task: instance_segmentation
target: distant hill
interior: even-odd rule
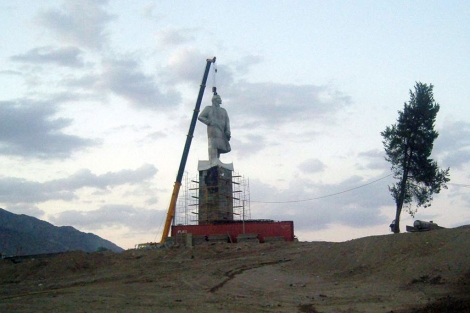
[[[116,252],[121,252],[123,249],[111,242],[91,233],[84,233],[70,226],[57,227],[47,222],[23,214],[19,215],[12,213],[0,208],[0,253],[7,256],[38,254],[81,250],[87,252],[94,252],[101,247]]]

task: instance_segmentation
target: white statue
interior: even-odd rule
[[[212,98],[212,106],[206,106],[198,117],[198,120],[207,125],[208,143],[209,161],[211,165],[217,164],[221,153],[227,153],[231,151],[229,141],[231,137],[229,117],[225,109],[220,107],[222,101],[220,96],[216,94]]]

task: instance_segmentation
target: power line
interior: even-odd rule
[[[293,203],[304,202],[321,199],[334,196],[348,192],[354,190],[367,186],[384,179],[391,176],[393,174],[388,175],[380,178],[368,183],[349,189],[339,192],[323,196],[307,199],[298,200],[278,201],[254,201],[252,200],[249,202],[254,203],[259,203],[274,204]]]

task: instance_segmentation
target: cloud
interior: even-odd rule
[[[141,12],[142,17],[143,17],[146,19],[153,21],[158,21],[162,19],[164,15],[160,13],[156,13],[155,11],[158,11],[158,5],[155,3],[149,3],[145,5],[144,5]]]
[[[447,154],[443,161],[443,164],[439,164],[442,168],[446,167],[450,167],[452,169],[462,169],[464,164],[470,162],[470,150],[464,150],[458,149],[460,150],[455,151],[452,153]]]
[[[247,122],[251,122],[256,121],[260,127],[266,124],[280,126],[286,124],[298,124],[304,122],[311,124],[314,121],[322,123],[327,123],[326,118],[342,110],[350,104],[350,98],[338,91],[324,86],[306,85],[298,85],[274,83],[252,83],[245,81],[241,81],[236,83],[222,94],[227,107]],[[327,122],[331,123],[331,119]]]
[[[108,2],[107,0],[66,0],[60,9],[51,9],[43,12],[38,15],[37,20],[39,24],[47,28],[60,37],[59,41],[82,47],[97,49],[101,49],[107,41],[108,37],[106,30],[106,25],[116,17],[107,13],[104,8]]]
[[[60,189],[58,190],[48,188],[47,183],[41,183],[29,181],[25,179],[10,177],[0,178],[0,203],[5,203],[17,205],[18,204],[39,203],[51,200],[56,200],[69,201],[76,198],[72,191]]]
[[[446,122],[441,130],[439,130],[439,137],[436,139],[433,154],[442,158],[443,162],[439,165],[458,169],[470,161],[470,123],[462,121],[457,121],[455,122]]]
[[[263,59],[263,57],[259,55],[246,55],[241,57],[240,57],[236,63],[234,65],[236,72],[241,75],[246,74],[250,71],[252,66],[262,63]]]
[[[193,33],[196,31],[193,29],[169,27],[158,30],[155,36],[155,39],[158,47],[163,48],[173,47],[176,46],[193,41],[194,37]]]
[[[44,216],[45,212],[34,205],[24,204],[20,204],[16,205],[10,205],[6,207],[6,210],[16,214],[22,214],[30,216],[33,216],[37,218],[40,218]]]
[[[375,179],[367,179],[357,176],[353,176],[336,184],[319,184],[307,179],[297,179],[291,182],[288,189],[282,190],[263,183],[258,180],[250,180],[251,205],[253,218],[268,218],[276,220],[294,220],[296,230],[305,230],[314,231],[328,228],[329,224],[341,224],[356,228],[376,225],[382,223],[384,218],[380,210],[387,204],[393,205],[393,201],[388,191],[388,183],[392,182],[388,178],[374,182]],[[266,203],[268,202],[280,202],[278,203]]]
[[[85,75],[78,77],[71,76],[65,77],[62,81],[63,85],[69,90],[73,89],[74,88],[79,88],[87,91],[95,89],[95,90],[99,90],[99,86],[100,78],[97,74],[85,74]]]
[[[171,55],[167,63],[165,70],[166,83],[171,84],[184,82],[188,82],[194,85],[198,86],[201,82],[202,77],[208,58],[213,58],[209,55],[203,55],[201,52],[194,48],[183,48],[179,49]]]
[[[91,146],[96,144],[94,141],[76,136],[63,133],[62,130],[67,127],[72,123],[72,119],[59,118],[54,116],[57,112],[56,106],[52,103],[48,102],[35,102],[30,100],[14,101],[0,101],[0,153],[8,155],[27,157],[33,157],[45,159],[56,159],[67,158],[74,152]]]
[[[156,131],[147,135],[146,138],[152,140],[158,140],[163,138],[167,138],[168,136],[169,135],[165,132],[161,131]]]
[[[145,164],[135,170],[127,170],[125,169],[118,172],[110,172],[100,175],[93,174],[89,169],[81,169],[69,177],[64,179],[53,180],[47,183],[48,188],[58,190],[62,189],[69,190],[76,190],[80,188],[87,187],[102,189],[124,184],[136,184],[152,178],[157,173],[157,169],[151,164]]]
[[[382,174],[375,177],[364,179],[366,178],[356,175],[348,178],[336,184],[326,184],[316,185],[317,192],[322,198],[318,201],[325,203],[330,203],[333,201],[335,205],[345,208],[355,207],[362,208],[377,209],[385,203],[394,203],[387,186],[393,182],[393,178]]]
[[[101,83],[100,85],[113,93],[126,99],[133,107],[143,109],[141,108],[156,110],[160,109],[171,108],[180,101],[180,94],[173,90],[163,93],[158,86],[154,77],[145,74],[140,70],[139,65],[135,60],[128,58],[124,59],[119,59],[109,60],[104,63]]]
[[[8,75],[17,76],[21,76],[23,75],[22,72],[18,71],[10,70],[1,70],[0,73],[2,75]]]
[[[32,49],[25,53],[12,56],[10,59],[15,62],[18,62],[34,64],[53,64],[61,66],[78,68],[83,67],[84,64],[81,55],[82,51],[75,47],[54,48],[50,47],[39,47]]]
[[[357,164],[358,169],[362,169],[381,170],[386,172],[390,170],[391,164],[385,160],[385,151],[383,150],[376,149],[358,153],[357,159],[366,165]]]
[[[157,173],[157,169],[153,165],[145,164],[135,170],[123,170],[116,172],[110,172],[100,175],[92,174],[88,169],[83,169],[66,178],[47,181],[42,183],[30,181],[21,178],[7,177],[0,178],[0,203],[18,204],[33,203],[39,203],[54,200],[70,201],[76,198],[75,191],[87,187],[103,190],[126,184],[134,185],[143,183],[151,179]]]
[[[298,165],[298,167],[302,172],[309,173],[315,173],[322,172],[325,168],[325,164],[318,159],[312,159],[312,158],[304,161]]]
[[[313,122],[319,124],[332,123],[334,115],[343,110],[351,104],[351,100],[349,96],[330,86],[319,86],[311,84],[298,85],[267,82],[251,82],[244,80],[235,80],[235,72],[248,72],[251,66],[262,62],[261,57],[245,56],[252,62],[239,62],[223,65],[217,65],[216,84],[223,101],[222,106],[226,108],[229,114],[237,116],[241,122],[235,127],[252,129],[268,127],[298,124],[309,125]],[[179,84],[183,82],[196,86],[200,83],[207,57],[195,48],[181,48],[171,55],[167,65],[164,69],[165,84]],[[213,72],[209,74],[207,85],[211,85]],[[309,132],[313,130],[306,128],[304,130]]]
[[[133,231],[149,231],[156,230],[159,224],[155,221],[162,221],[165,215],[165,212],[156,210],[140,208],[127,205],[106,205],[96,210],[90,211],[81,211],[71,210],[62,212],[55,215],[49,216],[50,221],[56,225],[71,225],[78,228],[93,230],[101,229],[105,227],[114,227],[118,226],[127,227]]]
[[[235,153],[239,159],[243,159],[253,155],[263,150],[267,145],[266,138],[260,135],[250,134],[244,136],[242,140],[236,139],[232,139],[231,142],[232,149]]]

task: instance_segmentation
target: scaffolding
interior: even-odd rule
[[[177,202],[174,225],[199,225],[199,213],[200,204],[206,203],[211,200],[204,199],[200,199],[200,194],[208,194],[201,191],[201,188],[199,184],[199,175],[189,180],[188,172],[185,172],[180,194]],[[225,195],[223,196],[229,198],[232,202],[233,211],[231,220],[238,221],[247,220],[251,219],[249,179],[237,173],[233,173],[232,178],[232,195],[229,196]],[[214,186],[204,188],[214,188]]]
[[[175,215],[173,225],[191,225],[190,212],[190,195],[188,187],[190,184],[188,173],[189,172],[185,171],[183,176],[182,185],[179,192],[175,211]]]
[[[234,220],[251,220],[250,197],[249,179],[237,173],[233,176],[232,176],[234,200],[233,204]]]

